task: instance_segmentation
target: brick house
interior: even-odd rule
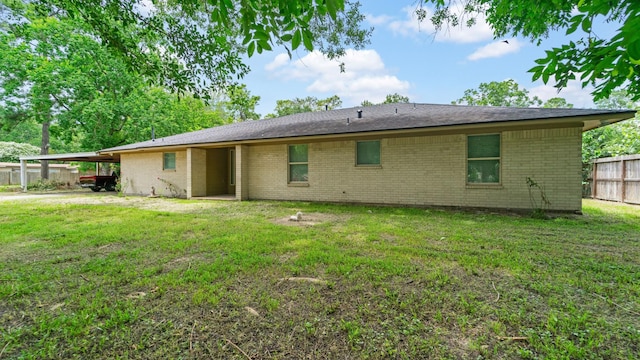
[[[375,106],[296,114],[279,118],[238,123],[102,150],[99,154],[120,155],[122,187],[126,194],[176,196],[190,198],[225,195],[241,200],[254,199],[294,200],[331,202],[525,209],[531,208],[526,178],[530,177],[545,188],[552,210],[581,211],[581,133],[587,130],[633,117],[635,111],[485,107],[421,104],[385,104]]]

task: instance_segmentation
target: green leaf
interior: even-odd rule
[[[528,72],[533,73],[532,77],[532,81],[535,81],[540,78],[545,67],[542,65],[538,66],[536,66],[528,70]]]
[[[249,58],[250,57],[254,54],[256,46],[256,44],[253,40],[252,42],[250,42],[247,48],[247,52]]]
[[[577,15],[570,19],[570,25],[567,30],[566,33],[566,35],[568,35],[575,32],[582,21],[582,20],[584,16],[582,15]]]
[[[582,23],[582,30],[587,33],[588,33],[591,31],[592,23],[591,18],[587,17],[585,17]]]
[[[550,75],[548,71],[543,71],[542,74],[542,80],[544,84],[547,84],[549,80]]]
[[[299,46],[301,42],[302,39],[301,38],[302,35],[301,30],[299,31],[294,32],[292,40],[292,50],[296,50]]]
[[[303,35],[302,37],[305,48],[309,51],[313,51],[313,47],[312,36],[311,32],[307,31],[303,31]]]
[[[270,38],[268,34],[262,30],[260,29],[259,29],[254,32],[254,38],[261,40],[268,41]]]
[[[293,36],[290,34],[285,34],[281,36],[281,40],[285,42],[288,42],[292,40]]]
[[[629,56],[632,60],[640,60],[640,41],[636,41],[629,43],[627,48],[627,52]]]

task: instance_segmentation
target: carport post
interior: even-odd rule
[[[22,191],[25,192],[27,191],[27,165],[26,160],[20,159],[20,179]]]

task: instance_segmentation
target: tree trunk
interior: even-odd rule
[[[42,123],[42,132],[41,151],[41,155],[47,155],[49,148],[49,131],[50,121],[48,120]],[[44,181],[49,179],[49,165],[47,160],[41,160],[41,177]]]

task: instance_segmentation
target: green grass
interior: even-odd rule
[[[583,215],[541,220],[516,215],[424,209],[268,202],[208,202],[84,195],[40,200],[0,202],[0,358],[38,359],[79,358],[188,358],[257,359],[332,358],[346,359],[415,358],[633,359],[640,351],[640,207],[586,200]],[[313,224],[282,221],[300,209]],[[320,282],[296,281],[291,277],[315,278]]]

